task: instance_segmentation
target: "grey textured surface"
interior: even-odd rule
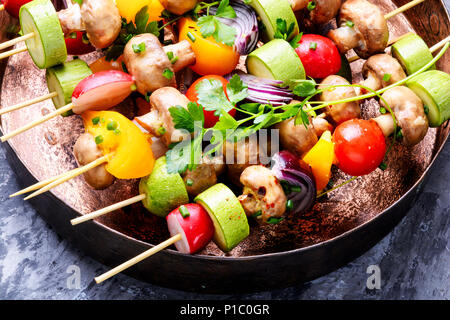
[[[121,274],[98,286],[93,281],[94,277],[109,269],[86,256],[75,247],[59,237],[40,217],[31,206],[19,198],[9,199],[8,195],[19,189],[15,176],[5,158],[5,150],[0,146],[0,299],[227,299],[232,298],[243,299],[450,299],[450,217],[450,143],[447,144],[431,172],[431,176],[416,204],[394,230],[373,248],[346,266],[332,273],[308,283],[286,289],[235,296],[231,295],[205,295],[188,293],[154,286],[140,282]],[[381,271],[381,288],[369,290],[366,286],[366,282],[369,275],[365,272],[370,265],[378,265]],[[70,283],[72,266],[79,267],[81,278],[79,288],[71,289]],[[450,8],[450,0],[446,0],[446,7]]]

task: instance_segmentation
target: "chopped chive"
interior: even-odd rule
[[[168,53],[167,51],[167,55],[169,59],[170,60],[171,60],[175,57],[174,56],[173,52],[169,51]]]
[[[115,121],[110,121],[107,125],[107,130],[112,131],[116,129],[117,129],[118,125],[119,124]]]
[[[262,211],[260,210],[255,213],[253,214],[252,215],[253,218],[257,218],[257,217],[262,215]]]
[[[193,42],[197,41],[196,40],[195,36],[189,31],[187,34],[188,38]]]
[[[382,162],[379,166],[379,168],[383,171],[385,171],[387,168],[387,164],[384,162]]]
[[[383,107],[379,107],[381,108],[379,110],[381,114],[386,114],[387,110]]]
[[[148,102],[150,101],[151,92],[147,92],[147,93],[144,97],[145,101]]]
[[[312,50],[316,50],[317,46],[317,43],[315,42],[311,42],[309,48]]]
[[[158,134],[162,136],[163,135],[167,132],[166,131],[165,127],[161,126],[157,131]]]
[[[177,56],[170,60],[171,63],[174,64],[179,60],[179,57]]]
[[[288,201],[287,199],[286,205],[286,209],[289,211],[293,209],[294,205],[293,201],[290,199]]]
[[[99,135],[95,137],[95,142],[97,145],[102,143],[104,140],[102,135]]]
[[[316,3],[314,1],[310,1],[307,6],[307,9],[310,11],[314,10],[316,7]]]
[[[146,46],[144,42],[143,42],[139,44],[134,44],[133,43],[132,48],[135,53],[140,53],[145,51],[146,50]]]
[[[136,84],[133,83],[130,88],[132,92],[133,91],[136,91],[137,89],[137,88]]]
[[[354,25],[354,22],[350,21],[346,21],[346,25],[351,28],[354,27],[355,23]]]
[[[194,183],[195,182],[191,179],[187,179],[186,181],[186,185],[188,186],[192,186]]]
[[[403,137],[402,130],[400,127],[396,134],[396,139],[402,139]]]
[[[93,125],[97,125],[100,121],[100,118],[98,117],[96,117],[92,119],[92,121]]]
[[[386,75],[385,73],[382,80],[385,82],[386,82],[390,81],[391,77],[391,74],[386,73]]]
[[[174,74],[170,69],[166,68],[163,72],[163,76],[168,79],[169,79],[169,80],[173,78]]]
[[[301,192],[302,188],[299,186],[291,186],[290,188],[292,192]]]
[[[272,224],[277,224],[281,222],[281,221],[285,219],[282,217],[279,218],[271,217],[267,220],[267,223]]]
[[[114,132],[114,134],[118,135],[122,132],[118,129],[115,129]]]
[[[179,208],[179,211],[183,218],[186,218],[190,216],[190,214],[187,208],[183,205],[182,204]]]

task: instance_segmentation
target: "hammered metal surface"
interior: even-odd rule
[[[418,145],[412,148],[406,148],[397,144],[389,155],[388,162],[388,169],[384,171],[379,170],[365,177],[361,177],[327,196],[320,199],[311,212],[295,217],[289,217],[278,225],[261,226],[251,222],[251,235],[227,255],[236,257],[249,256],[295,249],[319,243],[339,235],[369,221],[394,203],[419,180],[448,134],[448,129],[440,129],[430,129],[424,140]],[[66,118],[59,117],[13,138],[9,142],[19,158],[37,180],[43,180],[74,168],[76,163],[72,153],[72,147],[83,128],[79,115]],[[118,180],[108,189],[101,191],[94,191],[85,183],[82,177],[78,177],[50,191],[68,206],[83,214],[87,213],[131,197],[137,194],[137,181]],[[10,58],[3,76],[0,101],[2,108],[48,93],[45,82],[45,71],[37,70],[26,52]],[[98,222],[133,238],[153,244],[157,244],[168,237],[165,220],[154,216],[145,211],[140,203],[98,219]],[[38,118],[54,109],[52,102],[48,101],[2,116],[1,120],[3,133],[10,132]],[[389,20],[390,37],[394,39],[403,34],[414,29],[403,15],[399,15]],[[116,108],[132,120],[138,109],[132,98]],[[372,99],[363,103],[363,116],[367,118],[375,115],[379,105]],[[218,256],[225,254],[211,242],[200,254]],[[355,82],[361,78],[359,74],[363,61],[356,61],[352,66]],[[397,6],[388,1],[376,1],[381,5],[383,12],[388,12]],[[333,180],[336,185],[350,178],[335,170]],[[430,46],[436,42],[436,35],[431,34],[426,40]],[[83,57],[88,63],[100,55],[96,53]],[[10,24],[5,15],[0,15],[2,26]],[[440,68],[450,73],[450,65],[439,63]],[[448,31],[448,20],[444,28]],[[446,61],[450,58],[447,52]]]

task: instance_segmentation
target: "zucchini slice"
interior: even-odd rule
[[[277,29],[277,20],[282,19],[286,21],[288,29],[293,22],[294,24],[294,29],[291,35],[287,40],[290,40],[299,33],[299,28],[297,20],[295,15],[288,0],[251,0],[246,4],[249,4],[257,13],[260,18],[263,25],[264,26],[263,35],[264,40],[273,40],[275,33]]]
[[[416,34],[410,34],[404,37],[403,37],[394,43],[391,48],[392,54],[400,63],[408,75],[412,74],[424,66],[433,59],[433,57],[427,45],[421,37]],[[430,69],[435,69],[434,64]]]
[[[280,39],[275,39],[265,44],[248,55],[246,62],[248,72],[253,75],[262,78],[280,80],[286,82],[290,80],[305,79],[305,70],[299,57],[295,51],[287,41]]]
[[[431,70],[420,74],[414,77],[405,84],[419,96],[428,110],[427,114],[430,127],[438,127],[446,121],[450,119],[450,75],[444,72],[436,70]]]
[[[57,66],[49,68],[46,72],[46,79],[49,92],[56,92],[58,95],[52,99],[56,110],[72,102],[72,94],[75,88],[81,80],[92,74],[92,72],[87,63],[80,59],[76,59]],[[70,111],[62,115],[65,116],[69,116],[74,113]]]
[[[23,34],[35,33],[35,36],[25,41],[30,55],[37,67],[41,69],[46,69],[65,62],[67,58],[67,51],[64,37],[58,17],[54,7],[50,0],[34,0],[21,7],[20,12],[20,22]]]

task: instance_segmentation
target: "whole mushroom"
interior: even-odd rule
[[[317,143],[318,139],[312,121],[306,127],[303,124],[295,125],[295,117],[284,121],[276,125],[275,128],[279,130],[280,142],[282,147],[300,157],[304,155]]]
[[[246,168],[241,174],[240,181],[244,187],[243,192],[238,198],[247,215],[253,215],[261,212],[262,221],[266,222],[271,218],[279,218],[285,213],[286,209],[287,198],[281,185],[271,170],[261,165],[254,165]]]
[[[365,59],[376,53],[382,52],[386,47],[388,42],[389,34],[387,23],[379,7],[365,0],[346,0],[341,7],[338,22],[339,28],[329,31],[328,37],[332,39],[338,47],[341,53],[345,53],[351,49],[354,49],[358,56]]]
[[[363,66],[362,73],[365,79],[361,84],[366,86],[371,89],[375,91],[406,78],[406,75],[400,64],[398,60],[387,54],[377,54],[372,56],[365,62]]]
[[[401,130],[401,135],[399,135],[403,144],[410,146],[417,144],[424,138],[428,130],[428,120],[424,110],[423,104],[420,98],[410,89],[404,86],[398,86],[393,88],[392,88],[383,93],[382,97],[390,107],[394,113],[396,119]],[[373,119],[381,129],[386,137],[394,133],[394,120],[390,114],[385,114]],[[385,108],[386,106],[382,100],[381,103]]]
[[[73,152],[76,159],[80,166],[86,165],[90,163],[103,156],[102,151],[98,147],[93,136],[88,133],[83,133],[77,140],[74,146]],[[108,187],[115,181],[115,177],[110,174],[105,168],[105,164],[103,164],[84,173],[84,177],[86,182],[96,190],[100,190],[104,189]]]
[[[315,5],[313,9],[309,12],[310,19],[313,24],[324,24],[335,18],[341,6],[341,0],[316,0],[312,1]]]
[[[337,75],[331,75],[324,79],[319,85],[319,89],[325,89],[320,95],[320,101],[336,101],[357,96],[354,88],[346,86],[351,84],[344,78]],[[333,121],[335,124],[339,124],[345,121],[355,118],[359,118],[361,114],[360,106],[358,101],[354,101],[335,105],[327,106],[325,113],[329,119]],[[328,86],[339,86],[342,85],[342,87],[335,87],[330,89],[326,89]]]
[[[161,3],[165,9],[174,14],[178,15],[182,15],[187,12],[193,9],[194,9],[197,4],[198,0],[160,0]]]
[[[154,34],[142,34],[134,37],[126,44],[124,51],[124,61],[127,68],[134,77],[136,81],[137,90],[142,94],[146,95],[162,87],[176,87],[176,83],[175,72],[180,70],[191,64],[195,63],[195,55],[192,50],[192,48],[188,41],[182,41],[179,43],[168,46],[165,50],[158,39]],[[172,57],[179,59],[173,64],[169,58],[168,52],[172,52]],[[138,50],[135,48],[141,48]]]
[[[188,100],[186,96],[173,87],[164,87],[156,90],[150,97],[151,111],[143,116],[137,117],[135,119],[142,127],[151,133],[154,137],[160,137],[165,144],[167,146],[180,141],[187,137],[187,133],[184,133],[175,128],[172,117],[169,111],[170,107],[179,106],[186,108],[190,101]]]

